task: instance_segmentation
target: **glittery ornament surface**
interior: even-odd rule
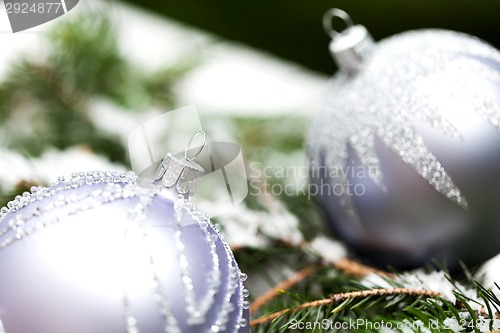
[[[345,190],[349,187],[348,147],[350,146],[359,158],[369,178],[384,190],[384,176],[381,170],[381,162],[375,148],[375,140],[379,140],[396,154],[437,191],[463,209],[468,210],[468,200],[440,162],[426,146],[423,139],[415,129],[414,121],[423,121],[448,137],[461,141],[461,133],[453,123],[453,105],[467,108],[495,127],[500,130],[500,109],[489,90],[484,87],[484,82],[500,83],[500,73],[489,64],[500,64],[500,53],[483,42],[470,36],[448,31],[436,30],[403,33],[380,42],[356,74],[350,76],[341,72],[331,81],[327,98],[313,122],[309,140],[309,150],[312,177],[316,177],[318,173],[325,172],[331,175],[331,186],[345,189],[337,193],[339,203],[351,221],[362,228],[362,224],[352,199],[352,194]],[[325,165],[327,170],[319,170]]]
[[[182,195],[177,197],[169,190],[154,190],[137,187],[134,173],[91,172],[75,174],[67,182],[62,177],[59,183],[43,188],[33,188],[31,192],[18,197],[0,212],[0,270],[5,273],[0,276],[0,332],[11,333],[33,332],[48,333],[72,332],[76,333],[123,332],[132,333],[247,332],[248,291],[243,285],[246,276],[240,272],[231,251],[207,216],[194,208]],[[30,320],[23,320],[28,313]]]

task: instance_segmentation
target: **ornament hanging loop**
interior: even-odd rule
[[[203,131],[197,131],[191,138],[188,144],[185,149],[185,152],[184,157],[187,162],[191,162],[201,153],[204,148],[206,144],[206,133]],[[202,143],[199,148],[196,152],[192,157],[189,157],[189,151],[194,140],[199,135],[203,135],[203,139]]]
[[[337,37],[339,34],[343,33],[338,31],[333,27],[333,19],[338,18],[342,19],[345,24],[346,24],[347,28],[353,26],[353,22],[350,16],[344,11],[340,9],[336,8],[332,8],[325,13],[323,17],[323,27],[325,31],[332,39]]]
[[[323,26],[326,32],[332,39],[329,46],[330,52],[334,60],[341,70],[350,75],[357,73],[365,60],[369,57],[371,52],[374,47],[374,43],[373,39],[365,27],[361,25],[354,25],[349,15],[343,10],[336,8],[332,8],[325,13],[323,17]],[[335,18],[339,18],[343,20],[347,28],[340,32],[334,29],[331,21]]]
[[[192,136],[183,154],[182,152],[174,154],[169,152],[161,162],[154,176],[153,182],[161,182],[161,185],[167,188],[174,188],[180,194],[185,196],[186,198],[194,193],[200,178],[206,173],[202,166],[195,162],[194,159],[199,156],[206,145],[206,135],[204,131],[199,131]],[[201,145],[196,151],[194,155],[189,156],[189,152],[196,137],[200,136],[202,134],[203,140]]]

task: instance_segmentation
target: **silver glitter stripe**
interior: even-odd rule
[[[43,188],[35,186],[31,188],[31,193],[26,192],[21,196],[17,196],[13,201],[9,202],[8,207],[3,207],[0,211],[0,240],[10,231],[17,234],[16,236],[22,238],[24,232],[23,228],[25,224],[35,217],[40,216],[43,212],[62,207],[73,202],[77,202],[79,197],[75,194],[73,194],[48,205],[35,207],[34,212],[28,217],[24,217],[20,214],[16,214],[16,222],[10,218],[11,213],[16,212],[29,204],[34,204],[36,201],[52,197],[61,192],[77,188],[85,185],[103,183],[117,182],[126,184],[125,187],[136,184],[136,176],[132,173],[118,173],[94,171],[85,173],[74,173],[70,182],[65,183],[65,177],[59,177],[59,183],[54,184]],[[29,232],[43,229],[44,225],[37,225],[35,230],[27,230]],[[96,198],[101,192],[97,191],[93,193]],[[126,195],[131,195],[132,193],[129,188]],[[58,221],[52,221],[52,223],[58,223]]]
[[[383,182],[383,178],[382,173],[378,171],[381,169],[380,162],[375,150],[374,139],[373,133],[368,130],[356,135],[351,137],[350,142],[353,148],[357,155],[360,159],[362,164],[368,167],[368,176],[381,188],[385,189]],[[375,170],[375,172],[370,172],[370,170]],[[344,170],[345,172],[349,172],[349,170]],[[348,169],[351,166],[347,166]]]
[[[167,294],[164,289],[162,282],[157,274],[158,270],[155,259],[153,255],[153,251],[151,249],[148,259],[151,272],[154,296],[154,300],[158,303],[160,309],[159,311],[165,322],[164,329],[164,333],[182,333],[177,320],[172,312],[170,303]],[[137,218],[141,221],[140,226],[142,230],[142,235],[145,239],[147,244],[149,244],[148,239],[149,238],[148,229],[144,224],[147,216],[147,209],[151,204],[153,197],[153,192],[148,195],[142,195],[134,213],[139,211]]]
[[[200,302],[196,302],[196,295],[192,279],[190,275],[189,264],[185,251],[185,245],[182,240],[182,219],[184,212],[191,213],[192,209],[191,204],[187,202],[181,194],[180,194],[174,205],[176,224],[175,239],[178,252],[179,263],[181,271],[181,278],[185,288],[186,294],[186,310],[188,314],[188,323],[192,325],[203,323],[208,312],[214,300],[215,295],[219,289],[220,285],[220,270],[219,259],[216,250],[216,246],[215,239],[206,230],[204,230],[212,257],[212,267],[210,272],[207,291]]]
[[[6,333],[6,331],[3,324],[1,320],[0,321],[0,333]]]
[[[228,281],[226,288],[227,288],[226,292],[224,296],[224,301],[215,321],[211,327],[211,332],[217,333],[221,331],[226,330],[228,321],[230,317],[230,313],[234,311],[234,307],[231,301],[232,296],[234,295],[238,287],[238,271],[237,267],[233,266],[232,261],[230,256],[226,250],[227,255],[228,267],[229,274]]]
[[[227,329],[227,323],[230,319],[230,315],[235,309],[231,301],[239,285],[240,294],[239,292],[237,323],[232,329],[232,333],[237,333],[241,327],[244,327],[248,324],[246,319],[242,317],[244,309],[248,309],[250,305],[247,299],[249,292],[244,286],[243,281],[246,280],[246,275],[240,271],[233,253],[227,244],[223,236],[218,230],[216,226],[212,225],[213,234],[209,234],[208,226],[211,225],[209,216],[199,211],[188,202],[184,204],[185,210],[189,213],[194,220],[197,221],[200,227],[205,233],[209,242],[214,242],[218,238],[220,239],[226,252],[229,276],[223,303],[219,312],[215,320],[210,327],[210,332],[218,332]],[[218,257],[216,253],[216,246],[211,246],[213,253],[213,261],[215,255],[218,262]],[[211,294],[218,293],[215,289]],[[222,290],[219,281],[219,290]]]
[[[59,177],[59,183],[54,184],[46,187],[41,187],[33,186],[29,192],[25,192],[22,196],[18,195],[15,199],[9,202],[6,207],[2,207],[0,210],[0,227],[5,223],[6,217],[12,213],[38,200],[51,197],[60,192],[80,187],[86,185],[105,183],[115,183],[136,184],[137,176],[132,172],[127,173],[92,171],[93,172],[82,173],[73,173],[69,182],[65,182],[65,177]]]
[[[244,283],[248,276],[244,273],[242,273],[234,256],[234,254],[229,247],[223,236],[219,231],[216,226],[212,226],[214,230],[224,245],[226,252],[229,264],[229,272],[231,272],[229,279],[234,279],[237,281],[240,293],[239,296],[239,304],[237,320],[238,320],[238,324],[233,328],[232,333],[237,333],[239,329],[248,325],[247,319],[243,317],[244,309],[249,309],[250,305],[249,301],[246,299],[249,295],[249,291],[245,288]],[[217,325],[218,322],[224,322],[224,327],[229,319],[229,313],[234,311],[234,307],[233,309],[225,314],[226,318],[224,319],[220,313],[215,323],[211,327],[211,332],[216,332],[221,329]],[[234,295],[236,288],[229,296],[229,290],[226,294],[225,300],[231,300],[232,295]],[[233,276],[232,274],[236,274]]]
[[[165,321],[164,332],[167,333],[182,333],[179,327],[177,320],[171,311],[171,306],[168,300],[166,293],[158,276],[156,273],[157,269],[154,259],[151,255],[150,258],[150,265],[152,273],[154,290],[155,294],[155,299],[160,307],[160,313],[163,317]]]
[[[442,86],[444,83],[438,78],[445,76],[445,73],[437,73],[435,79],[431,77],[420,84],[417,90],[425,92],[426,96],[422,96],[422,99],[429,98],[439,100],[444,104],[451,108],[457,105],[471,110],[495,127],[500,130],[500,109],[492,95],[485,91],[480,85],[479,87],[476,81],[464,80],[449,80],[445,82],[449,92],[443,92]],[[500,73],[494,71],[487,65],[479,67],[483,70],[474,71],[470,68],[466,69],[456,68],[452,67],[455,72],[464,75],[468,74],[472,77],[480,77],[486,80],[494,75],[483,74],[486,69],[500,77]],[[428,122],[445,134],[445,129],[435,126],[435,121],[429,117]],[[455,91],[459,91],[463,94],[456,94]],[[449,110],[449,112],[456,112],[456,110]],[[469,58],[467,62],[473,62]],[[436,106],[431,107],[436,108]]]
[[[139,201],[132,209],[127,215],[127,218],[134,221],[136,225],[143,229],[143,236],[148,237],[144,228],[144,223],[146,219],[146,212],[150,205],[152,201],[152,193],[144,198],[143,196],[139,197]],[[127,288],[125,285],[124,287],[122,299],[123,314],[127,331],[127,333],[141,333],[137,326],[138,322],[136,317],[132,313],[130,305],[130,300],[128,294]],[[124,233],[124,239],[127,239],[129,234],[129,228],[127,228]]]
[[[427,180],[437,191],[464,208],[468,208],[468,204],[458,188],[451,179],[435,156],[429,152],[423,141],[422,137],[417,134],[409,125],[402,128],[391,128],[390,130],[395,134],[390,137],[382,137],[384,143],[399,152],[402,160],[407,164],[413,167],[417,173]]]
[[[474,72],[477,75],[482,78],[493,82],[500,83],[500,73],[490,66],[486,64],[477,61],[477,59],[472,58],[468,58],[462,57],[464,58],[457,59],[452,65],[457,71],[461,71],[465,70]]]
[[[131,311],[130,303],[128,294],[127,294],[125,290],[122,297],[122,309],[125,320],[126,328],[127,329],[127,333],[140,333],[140,331],[137,326],[137,320],[133,315]]]
[[[110,184],[105,191],[95,191],[91,194],[79,195],[70,195],[69,197],[59,199],[52,205],[48,205],[44,207],[40,206],[29,216],[23,218],[19,213],[14,223],[10,223],[13,225],[12,231],[15,235],[5,239],[0,244],[0,252],[14,243],[32,235],[49,227],[60,223],[69,217],[76,215],[97,207],[108,204],[117,200],[122,199],[122,191],[117,190],[122,187],[114,184]],[[70,207],[68,211],[62,215],[54,217],[47,221],[38,223],[33,226],[26,226],[26,224],[48,212],[56,208],[61,208],[66,206]],[[106,196],[106,193],[112,193],[113,195]],[[94,200],[98,198],[103,200]]]
[[[439,88],[430,89],[428,80],[422,83],[422,87],[418,87],[420,83],[417,79],[414,84],[415,88],[414,93],[410,96],[399,97],[401,100],[406,99],[407,109],[400,111],[403,113],[409,118],[413,117],[429,125],[441,133],[451,138],[461,139],[462,137],[459,131],[451,121],[442,115],[440,113],[440,108],[436,105],[430,104],[426,101],[429,97],[421,93],[422,90],[428,90],[430,94],[433,91],[439,91]],[[398,102],[393,107],[399,107]],[[426,112],[421,112],[422,110],[426,110]],[[442,95],[438,97],[442,97]]]
[[[183,206],[185,212],[187,212],[198,224],[205,236],[210,249],[210,253],[212,262],[212,267],[210,271],[207,286],[207,291],[199,303],[198,313],[200,314],[199,320],[192,322],[200,324],[205,322],[206,315],[215,301],[215,296],[219,291],[221,287],[221,281],[220,260],[218,255],[216,242],[219,235],[210,233],[208,229],[209,221],[205,215],[194,208],[191,203],[185,202]]]

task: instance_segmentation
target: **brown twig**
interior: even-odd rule
[[[357,277],[364,277],[370,274],[374,273],[378,275],[386,276],[394,279],[394,275],[385,271],[375,268],[370,266],[364,265],[348,258],[344,258],[332,263],[335,268],[341,271],[345,274]]]
[[[308,277],[316,271],[319,266],[317,265],[311,265],[299,271],[294,274],[289,278],[275,285],[275,286],[259,297],[251,304],[250,309],[250,315],[279,295],[279,290],[287,290],[299,283]]]
[[[296,273],[291,277],[279,283],[255,300],[250,307],[250,315],[279,295],[278,290],[287,290],[308,277],[318,268],[318,265],[312,265],[303,269]],[[356,277],[364,277],[373,273],[383,276],[394,278],[392,274],[376,268],[368,266],[362,264],[347,258],[344,258],[330,264],[337,269],[343,272],[344,274]],[[300,246],[300,248],[306,249],[308,245],[305,241]],[[282,241],[285,245],[293,247],[295,245],[285,242],[287,241]],[[233,249],[233,251],[239,250],[240,248]]]
[[[319,266],[317,265],[311,265],[299,271],[289,278],[280,282],[255,300],[250,307],[250,314],[252,314],[256,311],[279,295],[279,290],[287,290],[309,277],[313,273],[314,273]],[[394,278],[393,274],[368,266],[364,265],[347,258],[343,258],[335,262],[331,263],[335,268],[343,272],[344,274],[357,277],[363,277],[373,273],[383,276]],[[301,247],[305,247],[304,243]]]
[[[287,313],[293,313],[305,308],[318,307],[326,305],[335,304],[346,299],[350,299],[376,296],[405,295],[414,296],[437,297],[442,293],[429,290],[420,289],[398,288],[394,288],[392,289],[374,289],[334,294],[330,298],[318,300],[312,302],[304,303],[296,307],[282,310],[273,313],[258,319],[252,320],[250,323],[250,327],[252,327],[269,322]]]
[[[324,299],[320,300],[315,301],[302,304],[294,308],[290,308],[275,312],[264,317],[253,320],[250,323],[250,327],[253,327],[273,320],[284,314],[288,313],[292,313],[305,308],[316,307],[317,307],[330,304],[333,302],[332,299]]]

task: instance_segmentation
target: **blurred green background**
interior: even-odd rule
[[[295,0],[257,0],[249,1],[217,0],[213,1],[201,0],[170,0],[166,1],[148,0],[126,0],[129,2],[186,23],[206,30],[226,38],[239,41],[264,50],[283,58],[302,64],[315,71],[331,74],[336,69],[326,50],[329,40],[322,28],[321,21],[323,13],[331,7],[338,7],[348,12],[356,23],[365,25],[376,40],[407,30],[425,28],[444,28],[468,33],[479,37],[500,48],[500,1],[494,0],[475,1],[467,0],[386,0],[381,1],[345,0],[334,1],[330,0],[301,1]]]

